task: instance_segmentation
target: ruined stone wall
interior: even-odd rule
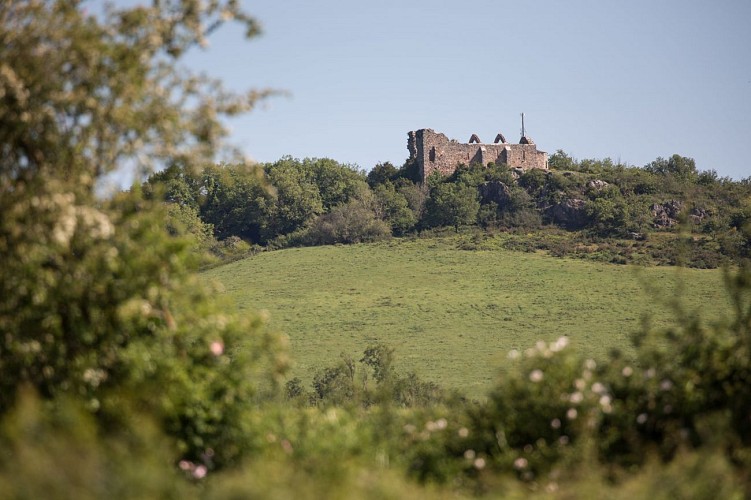
[[[455,171],[458,165],[480,164],[485,165],[491,162],[502,163],[527,170],[533,168],[547,169],[547,153],[538,150],[534,144],[520,144],[498,143],[494,144],[478,143],[460,143],[430,129],[421,129],[416,131],[409,132],[408,147],[410,154],[410,159],[416,160],[423,182],[434,172],[438,172],[443,175],[449,175]]]

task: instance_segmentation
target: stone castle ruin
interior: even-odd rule
[[[491,162],[525,170],[534,169],[548,169],[548,156],[546,152],[537,150],[535,143],[523,134],[519,144],[509,144],[503,135],[499,133],[492,144],[483,143],[476,134],[472,134],[468,143],[460,143],[430,129],[421,129],[409,132],[408,147],[410,159],[417,162],[422,182],[435,172],[445,175],[451,175],[460,164],[466,165],[477,164],[486,165]]]

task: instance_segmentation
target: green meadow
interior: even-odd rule
[[[316,370],[338,363],[340,352],[358,357],[367,345],[381,341],[395,348],[399,371],[414,371],[423,378],[474,396],[482,395],[503,365],[510,349],[525,350],[540,340],[550,341],[565,335],[573,347],[598,360],[613,348],[630,351],[630,334],[640,329],[644,318],[649,317],[653,326],[668,326],[676,315],[670,303],[678,298],[688,310],[697,311],[710,318],[723,314],[729,306],[720,270],[701,270],[664,267],[635,267],[553,257],[540,253],[513,252],[484,245],[485,249],[463,250],[460,237],[429,239],[397,239],[374,244],[296,248],[264,253],[203,272],[205,278],[219,282],[241,311],[268,310],[271,327],[287,334],[294,363],[291,376],[299,376],[308,384]]]

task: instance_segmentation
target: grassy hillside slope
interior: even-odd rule
[[[492,250],[458,250],[456,238],[421,240],[395,240],[378,244],[290,249],[265,253],[204,272],[205,278],[219,280],[241,310],[268,309],[273,327],[288,333],[295,366],[292,374],[308,382],[317,369],[335,364],[341,351],[358,357],[367,345],[380,340],[396,348],[398,369],[415,371],[422,377],[476,396],[482,394],[512,349],[526,349],[539,340],[551,340],[566,334],[574,347],[598,359],[612,347],[629,348],[629,333],[639,328],[644,314],[652,315],[654,324],[667,324],[673,316],[665,302],[680,294],[691,307],[704,310],[708,315],[722,314],[728,304],[723,291],[721,272],[660,267],[640,268],[550,257],[540,254]]]

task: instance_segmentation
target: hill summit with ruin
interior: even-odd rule
[[[548,156],[546,152],[538,150],[534,142],[528,137],[523,134],[518,144],[511,144],[507,142],[503,134],[499,133],[492,144],[482,142],[476,134],[472,134],[468,143],[461,143],[431,129],[422,129],[409,132],[408,147],[411,161],[416,161],[419,168],[420,177],[422,182],[435,172],[445,175],[450,175],[461,165],[479,164],[484,165],[490,163],[503,164],[524,170],[535,169],[548,169]]]

